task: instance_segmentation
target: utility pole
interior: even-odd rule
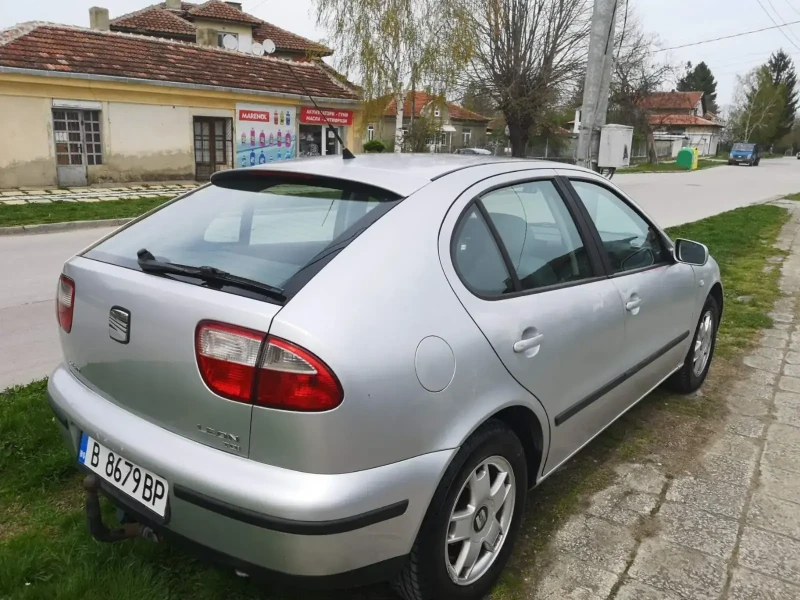
[[[595,0],[593,9],[590,33],[587,66],[581,112],[577,154],[577,164],[589,168],[595,168],[599,146],[600,128],[606,123],[609,93],[613,63],[615,25],[618,0]]]

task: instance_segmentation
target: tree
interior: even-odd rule
[[[653,36],[644,32],[639,21],[634,14],[630,14],[627,27],[620,40],[610,88],[609,109],[609,121],[633,126],[635,131],[644,135],[646,140],[648,161],[657,165],[658,159],[656,151],[650,112],[645,107],[644,99],[660,89],[666,81],[674,76],[674,68],[668,63],[661,63],[656,60],[655,47],[656,41]]]
[[[400,153],[403,143],[403,124],[405,91],[410,84],[412,89],[430,82],[441,92],[449,88],[471,55],[471,39],[466,28],[467,21],[459,0],[316,0],[317,23],[327,30],[330,44],[336,52],[338,67],[358,81],[369,106],[377,106],[373,101],[389,92],[397,106],[394,151]]]
[[[796,88],[797,83],[795,70],[792,61],[782,49],[772,54],[767,64],[773,85],[778,86],[783,86],[783,109],[778,126],[771,141],[776,141],[786,136],[793,129],[798,103],[798,92]]]
[[[467,85],[461,100],[461,104],[464,108],[485,116],[490,117],[496,112],[496,107],[493,99],[489,91],[479,83],[470,81]]]
[[[716,103],[716,91],[717,83],[711,71],[705,62],[701,62],[693,68],[691,62],[687,62],[685,74],[677,81],[677,91],[700,91],[704,92],[705,107],[708,112],[717,113],[719,109]]]
[[[784,84],[774,85],[770,69],[766,64],[754,69],[745,75],[737,77],[737,85],[728,123],[731,137],[736,141],[741,141],[770,144],[780,126],[785,106],[785,95]]]
[[[488,0],[480,4],[466,0],[462,0],[463,14],[470,15],[474,50],[468,73],[470,81],[479,82],[502,113],[508,126],[513,157],[524,157],[532,129],[544,125],[545,116],[565,97],[585,63],[589,26],[588,0]]]

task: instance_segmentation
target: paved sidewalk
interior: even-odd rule
[[[729,415],[696,462],[698,466],[671,479],[657,462],[626,463],[617,467],[618,481],[593,496],[583,512],[572,517],[554,537],[550,545],[552,560],[533,597],[538,599],[695,600],[779,600],[800,599],[800,315],[797,305],[800,294],[800,203],[783,203],[793,214],[781,233],[777,245],[792,252],[783,263],[780,284],[782,294],[773,311],[774,328],[764,331],[760,343],[743,361],[740,380],[734,383],[727,400]]]
[[[0,190],[0,205],[16,205],[32,203],[48,203],[56,201],[73,202],[90,202],[172,196],[197,187],[197,183],[165,183],[163,184],[139,184],[121,185],[114,187],[89,187],[30,189]]]

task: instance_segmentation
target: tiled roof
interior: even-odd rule
[[[176,15],[175,12],[157,7],[149,7],[149,8],[114,19],[113,24],[114,29],[123,29],[134,32],[155,31],[163,33],[171,33],[194,37],[196,33],[196,28],[192,23]]]
[[[112,76],[199,85],[207,85],[305,96],[303,86],[299,85],[293,71],[311,94],[318,98],[358,99],[357,92],[336,80],[314,61],[291,61],[292,71],[285,60],[131,34],[90,30],[73,27],[48,24],[35,24],[28,30],[24,24],[13,29],[24,32],[15,36],[0,31],[0,39],[10,40],[0,46],[0,66],[57,72]]]
[[[167,9],[165,2],[152,5],[131,13],[126,14],[111,20],[110,24],[111,30],[124,30],[129,32],[187,36],[194,36],[197,30],[191,19],[198,18],[213,20],[217,19],[232,22],[237,22],[254,26],[253,36],[255,41],[261,42],[268,38],[274,41],[278,50],[293,52],[307,52],[322,56],[332,55],[332,51],[327,47],[263,21],[232,6],[218,0],[212,0],[203,4],[182,2],[180,10]],[[181,23],[176,23],[177,18]]]
[[[649,115],[649,123],[654,126],[668,126],[672,125],[679,126],[692,126],[715,127],[724,127],[719,123],[693,115],[681,114],[659,115]]]
[[[641,100],[639,104],[643,108],[651,110],[689,110],[694,109],[703,96],[703,92],[696,91],[690,92],[660,92],[649,95]]]
[[[215,19],[220,20],[242,23],[259,24],[261,21],[237,8],[219,0],[209,0],[209,1],[191,8],[187,14],[192,17],[197,18]]]
[[[324,45],[313,42],[269,23],[263,21],[254,30],[253,35],[254,41],[262,42],[266,39],[270,39],[275,43],[277,48],[293,51],[314,53],[320,56],[328,56],[333,54],[332,50]]]
[[[490,118],[471,111],[451,102],[446,102],[447,106],[449,110],[451,119],[460,120],[468,120],[490,122]],[[414,116],[419,118],[425,106],[440,98],[422,91],[417,91],[414,95]],[[384,111],[384,115],[389,116],[396,116],[397,112],[396,103],[393,97],[385,96],[388,102]],[[404,116],[411,114],[412,98],[412,93],[407,93],[404,100],[403,107]]]

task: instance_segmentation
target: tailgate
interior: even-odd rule
[[[196,325],[203,320],[216,320],[267,333],[272,319],[282,306],[181,282],[77,256],[66,264],[63,272],[75,281],[75,298],[73,324],[70,334],[60,331],[64,356],[73,372],[89,387],[110,401],[155,424],[194,441],[244,456],[248,456],[252,405],[226,399],[209,390],[198,371],[194,342]],[[120,330],[120,319],[111,319],[112,309],[123,310],[129,315],[127,344]]]

